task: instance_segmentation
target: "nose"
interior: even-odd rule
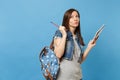
[[[78,17],[74,17],[75,22],[77,19],[78,21]]]

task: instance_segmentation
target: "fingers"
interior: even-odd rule
[[[90,40],[88,44],[88,46],[92,48],[93,47],[96,45],[96,41],[95,43],[94,40]]]
[[[59,30],[61,31],[65,31],[67,29],[63,26],[59,26]]]
[[[63,36],[64,36],[68,35],[66,33],[66,28],[64,26],[60,26],[59,29]]]
[[[93,44],[96,43],[97,40],[99,36],[95,37],[93,40]]]

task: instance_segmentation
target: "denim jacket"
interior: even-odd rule
[[[67,36],[65,48],[64,55],[61,57],[68,60],[72,60],[73,56],[74,48],[74,43],[72,35],[73,34],[69,31],[67,31]],[[77,41],[77,42],[81,51],[79,60],[77,61],[81,61],[81,58],[83,54],[83,46],[81,45],[78,37],[77,36],[75,40]],[[54,38],[57,37],[62,37],[62,33],[58,30],[57,30],[54,36]],[[78,34],[77,33],[77,35],[78,35]]]

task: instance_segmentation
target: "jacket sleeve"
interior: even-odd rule
[[[61,30],[57,30],[54,35],[53,37],[54,39],[57,38],[61,38],[62,37],[62,33],[59,31]]]

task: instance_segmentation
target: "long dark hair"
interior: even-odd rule
[[[71,8],[72,9],[67,10],[64,15],[63,18],[62,26],[65,26],[68,31],[69,29],[69,21],[71,17],[72,12],[75,11],[78,13],[79,19],[80,17],[80,16],[79,12],[75,9]],[[79,41],[80,39],[80,44],[84,46],[85,45],[81,34],[80,25],[80,21],[79,24],[75,31],[75,34],[78,33]]]

